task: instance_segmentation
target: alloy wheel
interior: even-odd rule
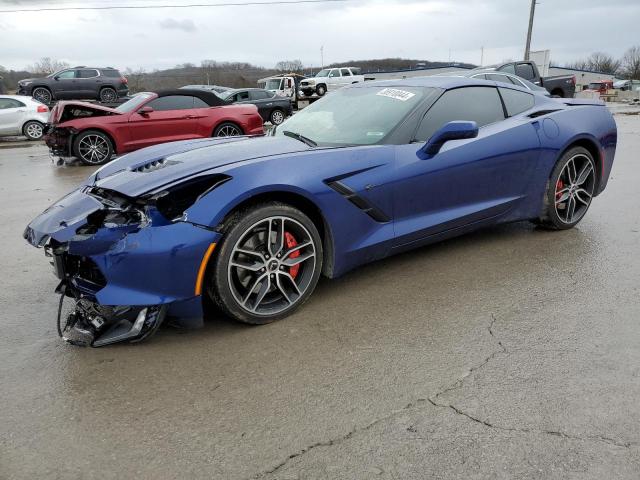
[[[32,97],[36,100],[40,102],[49,105],[52,99],[51,94],[46,88],[36,88],[32,93]]]
[[[281,111],[277,110],[271,114],[271,123],[275,125],[277,125],[281,124],[284,120],[284,115]]]
[[[90,134],[81,139],[78,145],[78,150],[83,159],[89,163],[98,164],[103,162],[108,159],[110,147],[106,139],[99,135],[94,135]]]
[[[227,272],[230,289],[236,301],[241,308],[254,315],[272,315],[280,313],[293,307],[303,296],[311,284],[317,263],[314,241],[309,231],[299,222],[291,218],[282,216],[272,216],[259,221],[247,229],[233,247]]]
[[[238,128],[232,125],[225,125],[221,127],[217,134],[218,137],[238,136],[242,134]]]
[[[106,88],[100,91],[100,100],[105,103],[110,103],[115,101],[116,99],[116,94],[114,90],[110,88]]]
[[[586,212],[591,202],[595,186],[595,170],[593,162],[589,157],[583,154],[577,154],[569,159],[563,168],[556,182],[555,191],[555,207],[557,215],[561,222],[568,224],[574,223],[581,219]]]
[[[43,126],[39,123],[34,122],[28,124],[25,129],[25,133],[28,138],[36,140],[39,139],[43,136]]]

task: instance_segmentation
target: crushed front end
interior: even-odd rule
[[[221,235],[210,229],[187,222],[179,214],[191,201],[184,192],[162,191],[153,195],[131,198],[117,192],[90,185],[85,185],[57,202],[30,223],[23,235],[34,246],[43,248],[60,282],[55,291],[61,295],[58,313],[58,331],[71,344],[96,347],[123,341],[136,342],[152,336],[167,316],[202,321],[202,304],[200,293],[195,287],[204,270],[201,266],[206,252]],[[74,306],[64,318],[60,318],[64,301]]]

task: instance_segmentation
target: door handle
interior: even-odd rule
[[[194,119],[198,117],[191,115],[186,115],[188,116],[184,116],[183,119]]]

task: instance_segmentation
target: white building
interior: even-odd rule
[[[592,82],[597,82],[603,80],[616,80],[614,75],[593,71],[562,67],[550,66],[548,72],[548,76],[565,75],[575,75],[576,81],[576,92],[579,92],[587,88],[588,84]]]

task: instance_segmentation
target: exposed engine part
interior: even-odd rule
[[[73,345],[98,347],[125,341],[138,342],[145,340],[155,333],[163,322],[166,311],[166,306],[139,307],[106,307],[81,299],[76,299],[74,309],[67,315],[64,328],[60,328],[61,320],[62,303],[65,297],[65,288],[61,288],[62,294],[58,314],[58,333],[64,340]]]

